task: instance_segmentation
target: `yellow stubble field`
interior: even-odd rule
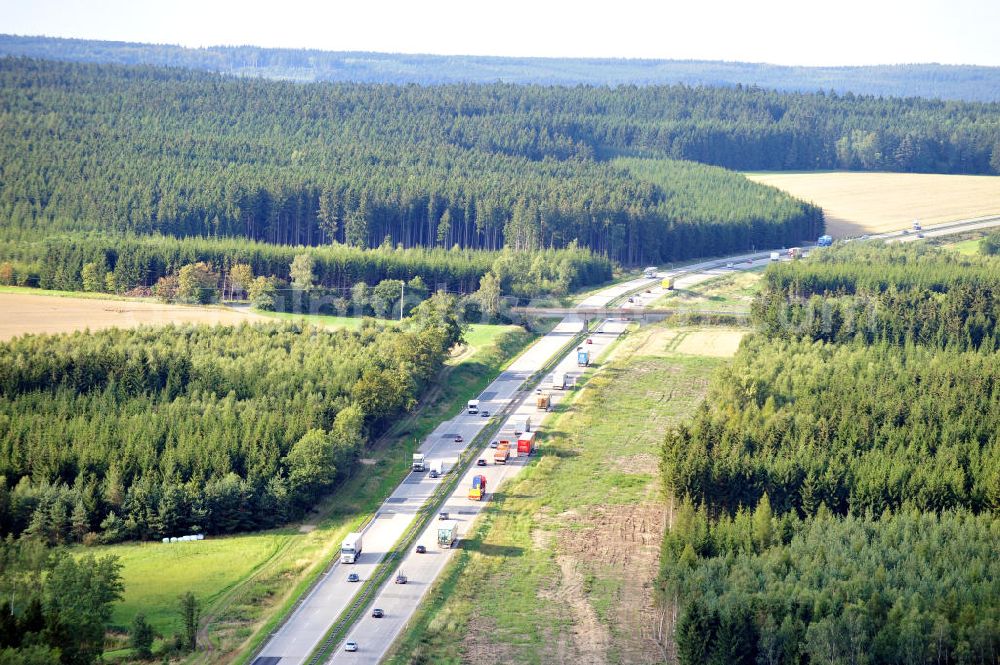
[[[0,342],[27,333],[61,333],[87,329],[94,330],[113,327],[126,328],[147,324],[189,323],[234,324],[250,320],[264,320],[264,318],[250,312],[220,307],[205,307],[174,305],[141,301],[109,300],[90,298],[56,297],[40,294],[3,292],[0,296]]]
[[[798,173],[750,173],[746,175],[751,180],[779,188],[802,200],[809,201],[824,208],[828,234],[838,238],[910,228],[915,218],[925,225],[1000,214],[1000,176],[838,172]]]

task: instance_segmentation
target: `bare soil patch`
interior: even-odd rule
[[[467,630],[463,642],[463,652],[472,658],[463,658],[463,662],[476,663],[476,665],[504,665],[518,661],[518,651],[508,642],[493,639],[497,632],[497,627],[495,619],[478,614],[474,614],[469,618]]]
[[[925,225],[996,214],[1000,214],[1000,176],[835,172],[831,173],[789,173],[747,174],[749,179],[781,189],[798,198],[815,203],[824,209],[828,233],[838,238],[910,228],[915,218]]]
[[[618,655],[621,663],[640,663],[663,662],[664,652],[659,640],[662,609],[655,604],[655,580],[658,573],[659,552],[665,528],[665,507],[661,502],[594,507],[559,529],[557,562],[562,572],[560,590],[556,593],[572,607],[574,618],[573,644],[584,662],[606,662],[609,647]],[[608,636],[605,623],[598,620],[594,609],[585,596],[580,599],[586,607],[578,607],[574,598],[577,584],[585,575],[592,574],[600,578],[611,578],[622,581],[610,599],[607,625],[621,627],[628,631],[614,630]],[[598,660],[590,660],[590,654],[599,654]]]
[[[90,299],[15,293],[0,293],[0,340],[8,340],[24,334],[65,333],[88,329],[93,330],[116,327],[129,328],[144,325],[161,325],[173,323],[236,324],[246,321],[261,321],[270,320],[246,310],[239,310],[221,307],[208,307],[173,305],[150,302]]]

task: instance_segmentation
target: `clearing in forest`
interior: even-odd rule
[[[781,189],[796,197],[823,207],[828,233],[837,238],[892,231],[910,228],[914,219],[919,219],[923,225],[1000,214],[1000,176],[848,172],[786,173],[746,173],[749,179]]]
[[[691,415],[704,396],[712,372],[726,360],[663,350],[659,341],[672,330],[662,325],[639,329],[622,340],[600,370],[583,378],[584,388],[568,406],[540,428],[540,455],[516,478],[502,486],[420,608],[386,662],[394,664],[417,662],[497,664],[513,662],[564,663],[663,663],[670,650],[663,642],[671,613],[656,601],[655,584],[667,512],[658,477],[658,453],[665,428]]]

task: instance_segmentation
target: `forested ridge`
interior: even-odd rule
[[[231,327],[187,326],[21,337],[0,346],[0,531],[53,543],[155,538],[196,532],[225,533],[273,526],[300,514],[345,474],[369,440],[415,403],[441,367],[447,352],[461,334],[448,298],[437,295],[417,308],[401,330],[364,325],[359,332],[331,331],[293,324],[266,324]]]
[[[434,87],[292,83],[237,79],[179,70],[87,65],[8,59],[0,61],[0,111],[3,115],[0,211],[9,223],[8,238],[49,230],[89,228],[175,235],[240,236],[273,243],[316,245],[334,241],[370,248],[383,243],[480,249],[562,247],[575,239],[581,246],[626,263],[666,260],[747,247],[774,235],[794,241],[813,237],[823,230],[820,210],[799,202],[791,219],[745,197],[745,213],[734,222],[720,223],[696,204],[714,197],[714,187],[703,186],[683,216],[672,214],[670,188],[637,181],[621,168],[595,158],[600,153],[623,150],[682,157],[695,121],[676,120],[676,142],[661,127],[672,114],[695,114],[711,124],[715,107],[722,103],[734,117],[717,122],[774,122],[749,90],[743,102],[718,91],[531,88],[499,85]],[[731,182],[743,188],[744,178],[728,173]]]
[[[996,287],[1000,269],[994,257],[968,256],[915,244],[854,243],[812,252],[808,259],[769,265],[754,312],[759,331],[742,345],[733,364],[714,377],[709,396],[694,418],[667,432],[661,462],[665,491],[678,502],[661,559],[664,600],[681,606],[675,637],[679,663],[996,663],[1000,657],[1000,589],[996,584],[996,544],[1000,535],[1000,359],[996,352]]]
[[[610,58],[556,58],[342,52],[307,49],[266,48],[249,45],[189,48],[173,45],[30,36],[0,35],[1,54],[67,61],[172,66],[255,77],[309,81],[321,80],[403,84],[490,83],[501,81],[520,84],[561,85],[667,85],[674,84],[728,86],[751,84],[773,89],[811,92],[819,90],[871,95],[985,101],[1000,101],[1000,67],[925,64],[882,65],[853,67],[802,67],[736,62]]]

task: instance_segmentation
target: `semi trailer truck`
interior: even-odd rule
[[[446,520],[438,523],[438,546],[443,549],[447,549],[453,547],[458,537],[458,522],[454,520]]]
[[[350,564],[355,563],[362,552],[362,534],[358,532],[352,532],[346,537],[342,543],[341,554],[341,563]]]
[[[468,495],[468,499],[480,501],[484,499],[486,492],[487,480],[484,475],[475,475],[472,480],[472,485],[469,491]]]

